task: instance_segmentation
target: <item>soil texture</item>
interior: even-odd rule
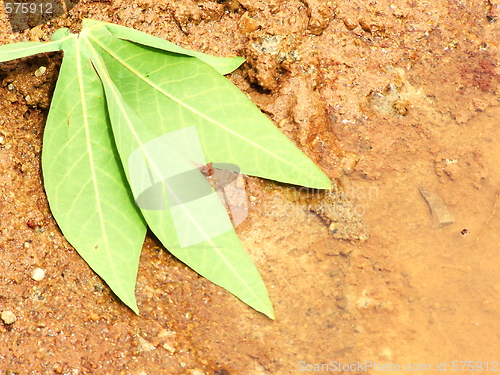
[[[145,240],[136,288],[140,316],[125,307],[63,237],[48,207],[41,174],[41,156],[43,131],[62,57],[60,53],[49,53],[0,64],[0,374],[189,374],[193,375],[329,373],[374,374],[378,364],[396,372],[409,365],[415,374],[435,374],[443,364],[451,369],[452,361],[473,361],[474,373],[483,373],[499,362],[500,332],[499,224],[500,153],[499,48],[500,3],[495,0],[379,1],[345,0],[154,0],[84,0],[69,8],[66,14],[22,31],[12,30],[4,5],[0,3],[0,44],[49,40],[54,31],[65,26],[78,33],[83,17],[112,22],[146,32],[190,49],[221,56],[243,56],[247,63],[228,76],[285,134],[332,179],[336,188],[331,192],[313,192],[252,177],[245,177],[249,215],[236,231],[262,274],[276,311],[276,320],[269,320],[179,262],[151,236]],[[443,209],[452,214],[443,222],[435,219]],[[425,200],[420,189],[437,198]]]

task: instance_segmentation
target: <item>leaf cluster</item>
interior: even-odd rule
[[[170,252],[201,275],[226,289],[255,309],[273,318],[274,313],[267,291],[258,271],[236,235],[225,207],[197,166],[212,162],[236,167],[241,173],[314,188],[330,188],[330,180],[306,157],[233,85],[223,76],[237,68],[244,60],[240,58],[220,58],[184,49],[166,41],[132,29],[92,20],[84,20],[81,34],[71,34],[67,28],[56,31],[50,43],[24,42],[0,47],[0,62],[40,53],[63,50],[64,56],[44,133],[42,159],[44,183],[51,210],[63,234],[96,273],[102,277],[120,299],[138,314],[134,292],[140,253],[148,226]]]

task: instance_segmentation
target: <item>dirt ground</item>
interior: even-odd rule
[[[57,19],[21,32],[14,32],[0,4],[0,44],[24,41],[47,41],[60,26],[78,32],[83,17],[112,22],[165,38],[184,47],[221,56],[245,56],[247,63],[228,77],[256,103],[266,115],[340,186],[340,194],[315,196],[316,211],[307,210],[308,197],[298,195],[297,189],[250,177],[246,178],[248,196],[253,196],[249,217],[238,229],[238,235],[256,263],[269,290],[277,314],[274,322],[199,276],[170,255],[152,236],[146,240],[141,259],[136,294],[141,315],[137,316],[118,300],[64,239],[51,215],[43,188],[40,166],[43,130],[62,55],[51,53],[0,64],[0,311],[14,314],[16,322],[6,313],[0,328],[0,371],[6,374],[189,374],[193,375],[329,373],[372,374],[377,372],[431,374],[446,371],[481,374],[499,369],[500,323],[499,231],[500,149],[498,52],[500,1],[339,0],[335,1],[303,0],[153,1],[85,0]],[[451,211],[455,222],[441,227],[417,187],[421,186],[442,197],[442,209]],[[45,270],[45,277],[38,281],[31,276],[36,267]],[[34,74],[40,66],[48,67],[44,74]]]

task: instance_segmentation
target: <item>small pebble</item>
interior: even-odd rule
[[[13,324],[17,319],[13,312],[11,311],[3,311],[0,316],[3,322],[8,325]]]
[[[95,322],[99,320],[100,319],[99,315],[94,312],[91,312],[88,317],[89,317],[89,319]]]
[[[40,281],[44,279],[45,275],[45,271],[43,269],[39,268],[35,268],[32,272],[31,275],[32,279],[36,281]]]
[[[11,82],[7,87],[9,91],[13,91],[15,87],[14,86]]]
[[[206,375],[204,374],[206,373],[201,370],[196,368],[194,369],[188,369],[186,372],[187,375]]]
[[[162,347],[166,350],[171,354],[174,354],[176,350],[174,346],[173,346],[169,343],[164,343]]]
[[[176,332],[168,330],[169,329],[164,329],[160,331],[157,336],[160,338],[172,336],[175,336],[176,334]]]
[[[137,336],[138,346],[138,351],[141,352],[148,352],[156,349],[156,347],[152,344],[143,338],[139,336]]]
[[[44,66],[40,66],[35,72],[35,76],[38,77],[42,76],[46,71],[48,69]]]

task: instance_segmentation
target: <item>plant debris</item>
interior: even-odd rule
[[[434,227],[438,228],[454,223],[454,217],[446,205],[438,194],[432,191],[430,191],[418,185],[418,187],[422,195],[429,206],[433,217],[433,223]]]

